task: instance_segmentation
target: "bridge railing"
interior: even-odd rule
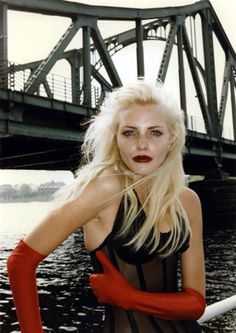
[[[207,322],[212,319],[226,313],[227,312],[236,309],[236,295],[234,295],[225,299],[210,305],[206,307],[206,309],[203,315],[198,321],[201,324]]]
[[[204,121],[202,117],[191,114],[187,114],[186,117],[186,128],[191,131],[194,132],[198,133],[202,133],[206,134],[206,131]],[[234,141],[234,133],[233,126],[228,125],[224,124],[223,130],[222,137],[223,138],[233,141]]]
[[[43,83],[39,87],[35,94],[40,96],[63,101],[80,105],[87,105],[97,109],[100,103],[101,90],[99,86],[92,85],[91,90],[88,91],[84,85],[81,83],[79,87],[77,87],[76,91],[72,92],[72,81],[70,77],[66,77],[56,74],[52,73],[48,73]],[[31,74],[31,69],[26,69],[20,70],[16,69],[17,66],[13,63],[8,63],[8,65],[0,64],[0,88],[5,88],[10,90],[15,91],[25,92],[25,87],[28,80]],[[88,102],[85,96],[88,96],[88,92],[91,97]]]

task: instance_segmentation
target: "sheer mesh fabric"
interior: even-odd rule
[[[122,272],[131,285],[138,289],[151,292],[174,292],[178,291],[178,280],[177,276],[178,264],[178,260],[181,252],[185,252],[189,244],[184,244],[180,250],[166,258],[161,259],[157,253],[149,254],[148,249],[144,247],[135,253],[130,247],[124,246],[127,240],[122,240],[116,237],[117,232],[119,229],[123,220],[124,209],[122,200],[117,214],[113,229],[101,245],[95,250],[91,252],[92,264],[96,273],[102,272],[102,268],[95,255],[96,250],[100,250],[107,254],[110,260],[116,268]],[[106,304],[104,326],[101,333],[201,333],[200,325],[194,321],[170,321],[158,319],[157,317],[132,311],[128,311]],[[133,225],[132,233],[138,228],[145,218],[145,213],[142,210]],[[161,236],[161,243],[165,241],[167,234],[163,233]]]

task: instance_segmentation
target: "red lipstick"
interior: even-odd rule
[[[147,163],[153,160],[152,159],[152,158],[146,155],[138,155],[134,157],[133,156],[133,160],[138,163]]]

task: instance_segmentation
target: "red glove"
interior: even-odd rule
[[[36,276],[35,272],[38,265],[45,257],[32,249],[25,243],[21,240],[15,249],[9,257],[7,263],[8,270],[8,274],[13,295],[15,305],[20,327],[22,333],[43,333],[43,330],[40,316],[39,305],[36,282]]]
[[[203,313],[205,309],[205,299],[200,293],[191,288],[187,288],[180,292],[166,293],[141,291],[134,288],[128,282],[116,268],[111,263],[105,254],[97,250],[96,255],[102,265],[104,270],[104,274],[94,274],[90,276],[90,285],[99,302],[111,304],[127,310],[131,310],[153,315],[161,319],[170,320],[197,320]]]

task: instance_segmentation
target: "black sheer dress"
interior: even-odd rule
[[[123,220],[124,212],[124,200],[122,200],[118,210],[114,225],[112,231],[98,248],[90,253],[95,274],[96,273],[102,273],[102,268],[95,255],[96,250],[100,250],[106,253],[112,263],[125,277],[135,288],[145,291],[154,292],[174,292],[178,291],[178,281],[177,274],[179,257],[188,247],[188,243],[184,244],[180,250],[166,258],[160,258],[157,253],[149,254],[145,246],[135,253],[130,247],[122,245],[127,242],[127,239],[122,240],[116,237],[117,233],[120,229]],[[162,320],[152,315],[148,315],[133,311],[127,311],[111,305],[105,305],[105,317],[104,326],[101,332],[104,333],[201,333],[200,325],[195,321],[174,321]],[[142,209],[139,215],[133,224],[132,230],[133,234],[138,229],[145,218],[145,214]],[[161,233],[161,243],[164,242],[169,233]],[[140,201],[139,206],[141,207]]]

